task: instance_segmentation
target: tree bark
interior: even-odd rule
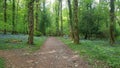
[[[16,30],[15,32],[15,0],[13,0],[12,13],[12,34],[15,34]]]
[[[61,27],[61,37],[63,34],[63,22],[62,11],[62,0],[58,0],[60,1],[60,15]]]
[[[33,10],[34,6],[34,0],[30,0],[28,3],[28,17],[29,27],[29,31],[28,44],[32,45],[34,42],[33,43],[34,35],[34,8]]]
[[[46,5],[45,7],[46,3],[46,0],[43,0],[43,19],[45,19],[46,15],[45,17],[46,13]],[[46,21],[44,21],[42,27],[43,25],[43,34],[45,37],[46,33]]]
[[[39,21],[38,17],[39,7],[39,0],[36,0],[36,28],[35,28],[37,32],[39,29],[38,27],[40,26],[38,26],[39,24],[38,25]]]
[[[68,4],[69,12],[69,17],[70,29],[70,35],[73,41],[74,38],[73,29],[73,28],[72,15],[72,9],[71,4],[71,0],[68,0]]]
[[[60,34],[59,25],[59,21],[60,11],[59,13],[60,7],[60,2],[58,1],[56,1],[57,3],[55,7],[56,15],[56,35],[59,36]]]
[[[110,43],[112,46],[115,42],[114,29],[115,16],[115,5],[114,4],[115,0],[110,0]]]
[[[7,22],[7,0],[4,0],[4,22],[6,25]],[[6,26],[5,24],[4,27],[4,34],[6,34]]]
[[[17,2],[16,7],[16,11],[15,18],[15,22],[18,23],[19,12],[18,14],[19,10],[19,2],[21,1],[17,0],[16,4]],[[17,29],[16,32],[17,34]],[[16,25],[17,27],[17,24]]]
[[[74,17],[73,19],[74,23],[73,26],[74,24],[74,43],[79,44],[79,33],[78,20],[78,0],[74,0],[73,2],[74,8],[73,12],[74,14],[73,13]]]

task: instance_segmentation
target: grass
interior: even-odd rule
[[[35,37],[34,40],[34,45],[33,46],[29,46],[30,51],[34,51],[33,52],[40,49],[40,48],[43,44],[47,38],[48,37]]]
[[[28,45],[27,42],[28,36],[26,35],[0,35],[0,50],[5,50],[18,49],[24,48],[35,51],[36,49],[37,51],[46,39],[46,37],[34,37],[34,45]]]
[[[33,52],[40,49],[40,48],[46,39],[48,37],[34,37],[34,45],[29,45],[27,44],[27,40],[28,36],[26,35],[1,35],[0,33],[0,50],[6,50],[19,49],[24,49],[28,51],[29,52]],[[0,58],[0,68],[6,68],[4,67],[5,65],[5,60],[2,58]]]
[[[93,41],[87,40],[81,40],[81,44],[76,44],[72,43],[72,41],[68,39],[60,38],[64,43],[68,45],[68,47],[69,47],[73,50],[78,52],[80,56],[87,60],[93,67],[94,68],[120,68],[120,45],[118,44],[114,45],[114,47],[109,45],[108,41],[96,40],[91,40]]]
[[[5,62],[3,58],[0,58],[0,68],[5,68]]]

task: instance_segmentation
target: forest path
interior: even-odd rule
[[[22,50],[6,51],[0,51],[0,56],[2,56],[8,60],[7,63],[7,68],[90,68],[88,64],[88,63],[85,62],[77,55],[70,49],[64,44],[60,41],[53,37],[49,37],[51,38],[48,38],[44,44],[41,48],[41,49],[34,53],[30,54],[23,50],[22,52]]]

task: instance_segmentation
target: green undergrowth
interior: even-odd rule
[[[6,50],[19,49],[27,49],[32,51],[36,51],[36,50],[40,49],[40,48],[46,39],[47,37],[42,36],[40,37],[34,37],[34,45],[29,45],[27,44],[28,36],[26,35],[5,35],[1,36],[0,34],[0,50]]]
[[[0,68],[5,68],[5,60],[2,58],[0,58]]]
[[[30,44],[28,49],[33,52],[40,49],[40,48],[44,43],[47,38],[48,37],[36,37],[34,40],[34,45],[31,45],[30,47]]]
[[[38,37],[34,37],[34,45],[29,45],[27,44],[28,36],[26,35],[0,35],[0,50],[9,50],[20,49],[24,49],[28,52],[34,52],[40,49],[40,48],[43,44],[47,38],[48,37],[42,37],[44,36]],[[4,58],[0,58],[0,68],[5,68],[5,62]]]
[[[108,41],[96,40],[91,40],[93,41],[89,40],[83,40],[79,41],[82,43],[78,44],[74,44],[71,40],[62,38],[60,38],[65,44],[73,50],[79,53],[79,55],[85,59],[87,61],[88,61],[91,66],[93,66],[93,68],[120,68],[120,44],[115,44],[117,45],[111,46],[109,45]]]

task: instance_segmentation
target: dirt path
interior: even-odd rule
[[[1,56],[7,59],[7,68],[90,68],[86,62],[85,62],[81,59],[80,59],[78,55],[77,55],[72,51],[65,45],[60,41],[52,37],[51,37],[49,38],[48,38],[44,44],[41,48],[41,49],[36,52],[32,54],[30,54],[23,50],[19,50],[9,51],[10,52],[6,51],[0,51],[0,56]]]

